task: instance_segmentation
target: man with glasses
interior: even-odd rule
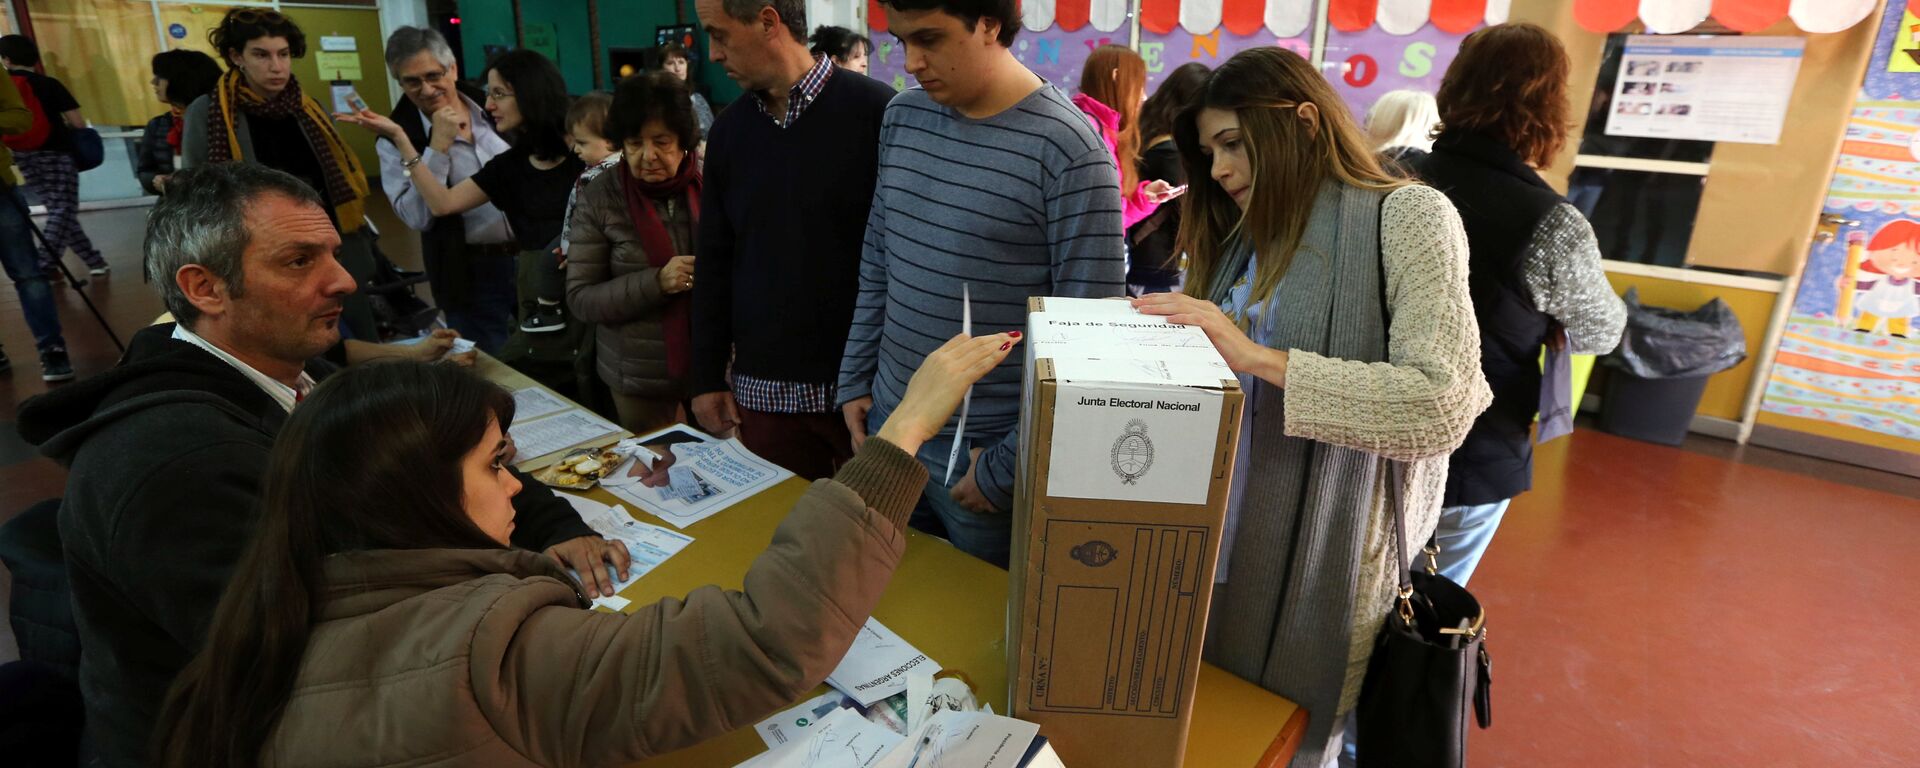
[[[449,325],[490,354],[497,353],[514,328],[516,247],[503,213],[490,203],[456,215],[434,217],[409,176],[410,169],[392,141],[376,141],[383,189],[402,221],[421,234],[423,260],[437,305],[446,313]],[[510,149],[507,141],[497,133],[480,104],[486,96],[478,89],[459,81],[454,53],[438,31],[416,27],[400,27],[388,39],[384,59],[406,97],[388,116],[406,132],[413,146],[422,148],[419,160],[450,189],[474,174],[491,158]]]

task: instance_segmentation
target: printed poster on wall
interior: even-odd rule
[[[1854,105],[1823,211],[1861,222],[1857,228],[1841,228],[1841,236],[1811,249],[1762,402],[1763,414],[1775,414],[1846,426],[1902,440],[1920,440],[1920,295],[1920,75],[1889,70],[1893,57],[1908,55],[1894,43],[1906,33],[1900,17],[1886,15],[1867,76]],[[1887,444],[1911,449],[1912,444]]]
[[[1778,143],[1805,46],[1805,37],[1629,35],[1623,54],[1620,76],[1616,80],[1606,135],[1767,144]]]

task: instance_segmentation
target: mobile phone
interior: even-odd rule
[[[350,90],[346,95],[346,100],[349,107],[356,113],[367,110],[368,106],[362,97],[357,93],[357,90]]]

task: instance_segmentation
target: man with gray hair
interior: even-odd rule
[[[402,221],[421,234],[423,259],[436,304],[446,313],[449,325],[490,354],[496,354],[513,330],[516,303],[515,282],[517,249],[503,213],[489,202],[462,214],[434,217],[410,178],[410,168],[391,141],[376,141],[382,187]],[[459,81],[455,56],[440,32],[428,28],[400,27],[388,38],[384,60],[406,96],[388,116],[406,132],[413,146],[422,149],[418,160],[450,189],[475,173],[491,158],[508,150],[508,142],[495,131],[490,118],[480,105],[485,96],[478,88]]]
[[[270,448],[293,407],[335,367],[317,357],[339,342],[342,302],[356,284],[334,256],[342,241],[313,189],[289,174],[252,164],[212,164],[177,172],[151,215],[144,249],[148,275],[177,321],[140,330],[115,369],[24,402],[18,416],[20,435],[69,469],[69,482],[58,520],[81,643],[79,682],[87,707],[87,748],[106,765],[144,765],[151,727],[174,675],[197,653],[232,568],[252,535]],[[513,544],[546,552],[581,572],[588,594],[611,594],[602,559],[625,571],[628,555],[591,532],[565,502],[523,475]]]

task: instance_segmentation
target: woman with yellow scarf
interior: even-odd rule
[[[365,227],[364,199],[370,194],[367,178],[357,157],[336,132],[326,109],[304,93],[291,71],[291,60],[305,55],[307,38],[288,17],[272,10],[235,7],[209,34],[209,40],[229,67],[213,92],[194,101],[183,117],[182,166],[226,162],[254,162],[296,176],[320,193],[343,240],[338,259],[363,289],[375,270],[371,230]],[[351,336],[366,341],[379,342],[374,316],[363,292],[349,297],[342,320]]]

